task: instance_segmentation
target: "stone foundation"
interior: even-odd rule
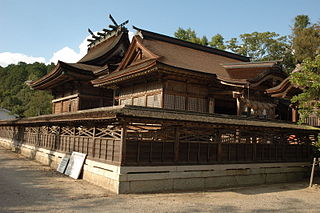
[[[306,162],[282,163],[237,164],[209,165],[179,166],[143,166],[135,167],[117,166],[86,159],[82,178],[92,183],[105,188],[110,191],[118,194],[129,193],[177,192],[176,191],[204,190],[218,188],[232,187],[285,182],[297,181],[309,176],[309,171],[310,163]],[[56,169],[64,154],[46,149],[25,145],[15,146],[13,141],[0,138],[0,145],[8,149],[18,152],[27,157],[34,159],[43,164],[48,165],[54,169]]]

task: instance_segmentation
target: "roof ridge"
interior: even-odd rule
[[[190,48],[215,54],[232,58],[246,62],[247,62],[251,59],[249,57],[230,52],[211,47],[205,46],[187,41],[186,41],[172,37],[165,35],[145,30],[141,29],[137,27],[133,26],[133,29],[140,31],[144,39],[145,38],[149,38],[159,40],[171,43]]]

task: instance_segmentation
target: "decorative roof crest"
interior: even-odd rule
[[[89,49],[104,41],[113,36],[116,35],[121,32],[125,32],[129,31],[123,26],[125,25],[130,21],[128,20],[127,20],[120,24],[118,24],[112,16],[113,15],[109,14],[109,17],[113,24],[114,25],[109,25],[109,27],[110,29],[103,28],[102,31],[97,33],[97,35],[95,35],[88,27],[88,32],[90,33],[92,37],[86,40],[90,43],[88,45],[88,49]]]

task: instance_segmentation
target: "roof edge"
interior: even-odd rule
[[[149,31],[141,29],[137,27],[133,26],[133,29],[140,31],[144,39],[145,38],[149,38],[163,41],[171,43],[198,50],[220,55],[223,56],[239,60],[246,62],[250,62],[250,57],[245,56],[230,52],[210,47],[205,46],[187,41],[175,38],[165,35]]]

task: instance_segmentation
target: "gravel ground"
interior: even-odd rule
[[[74,180],[58,173],[53,170],[34,161],[29,160],[17,154],[0,147],[0,212],[89,212],[87,211],[96,212],[163,212],[320,212],[320,187],[316,186],[308,188],[307,180],[304,182],[285,184],[280,184],[257,186],[200,192],[184,193],[117,195],[111,194],[102,188],[91,184],[83,180]]]

